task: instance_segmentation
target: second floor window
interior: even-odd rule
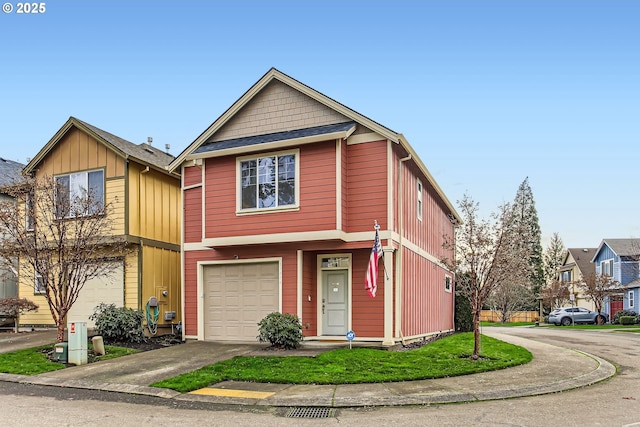
[[[608,260],[606,261],[602,261],[601,264],[601,272],[600,270],[601,275],[606,276],[613,277],[613,260]]]
[[[104,170],[96,170],[55,176],[57,194],[56,192],[56,198],[57,216],[60,218],[101,214],[104,210]]]
[[[296,154],[289,153],[285,154],[275,155],[240,160],[240,197],[242,210],[280,208],[278,207],[296,206],[296,189],[297,181]]]
[[[417,199],[417,204],[416,208],[417,212],[417,219],[422,220],[423,207],[422,192],[423,189],[421,181],[418,180],[417,183],[417,189],[416,187],[417,195],[416,193]]]
[[[569,282],[572,280],[571,277],[571,271],[564,271],[562,272],[561,273],[561,282]]]

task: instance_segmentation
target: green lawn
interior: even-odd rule
[[[232,359],[204,367],[195,371],[152,384],[152,386],[173,389],[182,392],[188,392],[216,383],[227,380],[273,383],[316,384],[374,383],[404,381],[455,376],[500,369],[529,362],[533,356],[526,349],[485,336],[482,337],[482,360],[471,360],[473,345],[473,335],[469,333],[461,333],[441,339],[415,350],[399,352],[362,348],[332,350],[314,357],[284,356],[236,357]]]
[[[53,350],[54,345],[47,345],[13,352],[0,354],[0,372],[4,373],[24,375],[36,375],[65,368],[66,366],[62,363],[49,360],[45,352]],[[105,346],[106,355],[93,357],[94,361],[105,360],[119,357],[139,352],[138,350],[127,348],[111,346]],[[89,353],[91,353],[91,346],[89,346]]]

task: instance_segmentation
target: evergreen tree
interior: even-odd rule
[[[552,235],[550,242],[545,251],[544,256],[544,267],[545,283],[548,285],[558,278],[559,270],[563,263],[566,252],[563,242],[558,233],[557,232]]]
[[[523,233],[523,241],[529,254],[530,273],[529,276],[529,288],[534,296],[534,298],[539,296],[541,290],[545,283],[545,278],[543,264],[543,252],[541,244],[541,233],[538,216],[532,191],[527,177],[520,185],[517,191],[513,204],[513,208],[518,229]],[[528,308],[533,310],[537,309],[535,300],[532,300]]]

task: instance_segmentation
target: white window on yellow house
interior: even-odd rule
[[[101,214],[104,210],[104,195],[105,191],[104,170],[87,171],[55,176],[56,188],[57,192],[56,196],[57,216],[61,218],[68,217],[92,215]]]
[[[34,288],[34,293],[37,294],[43,294],[47,291],[46,290],[44,283],[40,274],[36,274]]]

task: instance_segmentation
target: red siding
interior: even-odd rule
[[[371,298],[365,288],[365,283],[366,271],[371,250],[367,250],[353,251],[352,280],[352,326],[357,337],[361,338],[372,337],[379,338],[384,336],[384,272],[382,260],[380,261],[379,268],[377,292],[375,298]]]
[[[347,193],[344,198],[348,200],[348,205],[344,207],[347,211],[347,220],[343,227],[347,232],[367,231],[372,229],[374,220],[378,221],[383,230],[387,227],[387,141],[380,141],[368,143],[349,145],[347,151],[347,168],[346,175],[342,178],[347,180]]]
[[[253,215],[236,215],[236,194],[237,190],[235,157],[227,157],[219,159],[210,159],[206,161],[205,183],[207,191],[205,220],[206,220],[206,238],[241,236],[289,232],[299,232],[336,229],[336,166],[335,141],[330,141],[301,147],[299,160],[300,164],[300,207],[299,211],[262,213]]]
[[[183,187],[187,187],[199,184],[202,182],[202,171],[200,167],[192,166],[190,167],[185,167],[183,175]]]
[[[183,191],[183,207],[184,229],[184,239],[186,243],[200,242],[202,235],[202,187],[197,187]]]
[[[402,323],[402,332],[406,337],[453,329],[453,293],[445,291],[445,271],[428,260],[409,250],[405,249],[403,253]]]

